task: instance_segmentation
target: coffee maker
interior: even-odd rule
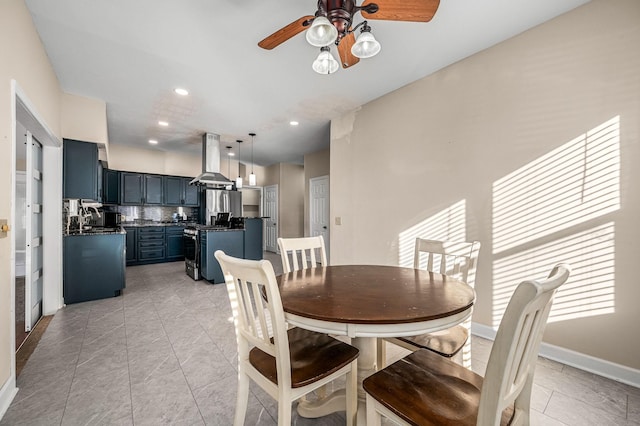
[[[64,199],[64,207],[66,214],[66,231],[67,235],[72,229],[82,229],[82,221],[80,211],[80,199]]]

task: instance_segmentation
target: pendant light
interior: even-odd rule
[[[241,174],[240,169],[240,145],[242,142],[242,140],[237,140],[238,146],[238,176],[236,180],[236,187],[237,189],[241,189],[243,185],[243,180],[240,174]]]
[[[231,176],[230,173],[230,162],[231,158],[230,157],[234,155],[231,151],[232,147],[233,146],[226,146],[228,159],[228,172],[227,176]],[[228,185],[224,188],[227,190],[231,190],[232,189],[232,185]]]
[[[252,166],[251,168],[251,172],[249,176],[249,186],[256,186],[257,180],[256,181],[256,176],[254,172],[254,159],[253,155],[254,145],[254,137],[257,135],[254,133],[248,133],[251,137],[252,142],[251,143],[251,162]]]

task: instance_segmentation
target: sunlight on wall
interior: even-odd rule
[[[569,263],[573,270],[569,279],[556,294],[548,322],[612,313],[614,312],[614,223],[607,224],[509,256],[494,262],[493,327],[498,326],[511,296],[517,285],[524,279],[544,279],[555,265],[561,261]]]
[[[493,188],[493,253],[499,253],[508,249],[619,209],[620,205],[620,178],[619,115],[494,183]]]
[[[524,279],[544,278],[555,264],[562,261],[571,264],[573,271],[568,281],[558,292],[548,322],[612,313],[615,309],[614,284],[615,238],[615,226],[613,222],[596,227],[588,227],[588,221],[620,209],[620,120],[617,116],[494,183],[493,188],[493,243],[494,255],[508,251],[505,257],[496,256],[493,266],[493,326],[497,327],[515,287]],[[554,238],[554,235],[571,227],[578,229],[570,237]],[[533,248],[524,249],[524,244],[538,240],[542,241]]]
[[[399,235],[399,266],[408,267],[413,267],[413,259],[416,237],[436,240],[461,242],[466,240],[466,229],[465,225],[466,217],[466,200],[462,200],[437,213],[402,232]]]

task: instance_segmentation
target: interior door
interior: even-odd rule
[[[43,256],[43,249],[42,202],[43,198],[42,183],[42,146],[33,136],[31,132],[27,131],[26,168],[26,219],[26,224],[25,283],[25,331],[30,331],[42,314],[43,280],[42,274]]]
[[[329,260],[329,246],[330,248],[329,233],[329,176],[322,176],[310,179],[309,192],[310,190],[310,236],[315,236],[322,235],[324,240],[327,257]]]
[[[265,251],[277,252],[278,250],[277,244],[278,232],[278,185],[272,185],[270,186],[266,186],[264,190],[264,215],[269,218],[265,220]]]

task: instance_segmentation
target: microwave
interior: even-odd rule
[[[120,226],[121,222],[121,214],[117,212],[107,211],[102,211],[99,218],[92,212],[92,217],[89,223],[91,225],[98,227],[114,228]]]

